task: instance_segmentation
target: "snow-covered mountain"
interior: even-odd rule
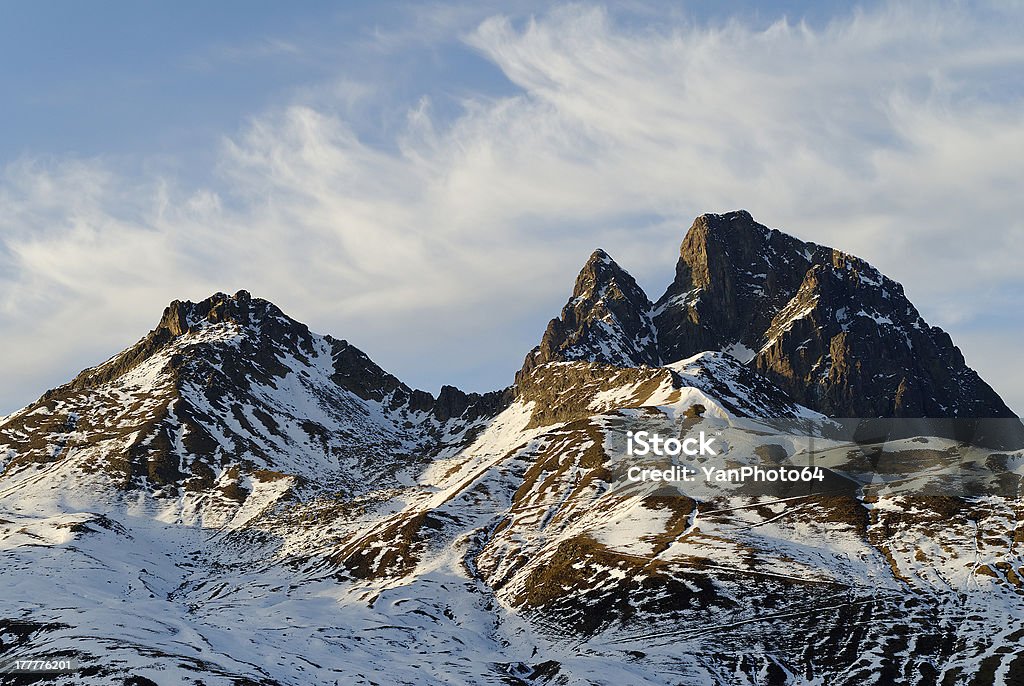
[[[48,483],[56,497],[84,482],[119,493],[140,493],[177,501],[182,523],[218,524],[253,492],[300,488],[324,481],[353,495],[367,488],[361,474],[374,470],[393,484],[402,471],[416,472],[444,441],[453,442],[503,405],[503,392],[481,396],[446,387],[439,398],[411,389],[373,363],[364,353],[345,341],[314,334],[268,302],[241,292],[233,296],[217,294],[199,303],[174,301],[165,311],[157,327],[135,345],[97,367],[85,370],[70,383],[46,393],[35,403],[7,418],[0,428],[0,451],[5,451],[5,484],[27,479]]]
[[[135,345],[0,422],[0,681],[7,683],[120,684],[1015,684],[1024,678],[1024,566],[1019,496],[1024,457],[1019,423],[959,355],[944,333],[925,324],[897,285],[860,260],[765,229],[744,213],[699,217],[685,239],[675,282],[655,305],[608,254],[596,250],[580,273],[569,301],[508,389],[479,396],[445,386],[438,396],[411,389],[346,341],[319,335],[248,292],[170,304],[156,328]],[[664,460],[702,475],[691,482],[637,481],[625,477],[633,466],[653,466],[628,454],[625,441],[638,430],[711,439],[713,452]],[[867,430],[825,417],[996,417],[936,432],[920,420],[911,432]],[[6,660],[39,656],[76,658],[74,674],[3,674]],[[816,473],[820,479],[782,483],[724,480],[710,475],[754,467]]]

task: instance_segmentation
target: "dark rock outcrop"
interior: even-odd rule
[[[834,250],[830,262],[810,267],[794,298],[776,315],[765,334],[765,343],[753,361],[754,367],[803,403],[833,416],[876,417],[1010,417],[1014,416],[993,390],[970,368],[946,332],[928,325],[905,296],[902,287],[861,260]]]
[[[762,225],[743,210],[722,214],[704,214],[696,219],[682,242],[674,280],[654,306],[632,277],[602,251],[595,251],[579,274],[572,295],[558,319],[551,320],[538,347],[531,351],[515,380],[520,387],[533,369],[550,362],[583,361],[618,367],[656,366],[675,362],[710,350],[734,354],[803,405],[833,417],[943,417],[1011,418],[1015,416],[990,386],[969,367],[947,333],[926,323],[905,295],[902,287],[866,262],[836,250],[799,239]]]
[[[800,240],[756,223],[746,211],[698,217],[682,242],[675,279],[655,307],[654,318],[662,361],[669,362],[707,350],[725,350],[738,345],[751,351],[750,364],[802,404],[832,417],[970,417],[1011,418],[1015,416],[989,385],[967,366],[962,354],[945,332],[926,323],[905,295],[902,287],[862,260],[833,249]]]
[[[706,350],[721,350],[737,343],[755,351],[760,348],[765,333],[774,317],[798,290],[808,269],[829,250],[760,225],[744,210],[721,215],[705,214],[696,219],[683,240],[674,280],[656,304],[654,321],[659,334],[660,357],[667,362],[685,358]]]
[[[605,252],[599,248],[590,257],[577,277],[572,295],[558,318],[551,320],[539,345],[528,354],[517,379],[521,378],[537,366],[554,361],[587,361],[621,367],[654,366],[659,364],[656,335],[650,316],[651,303],[636,281]]]
[[[473,392],[467,393],[453,386],[443,385],[437,398],[432,404],[431,410],[438,421],[445,422],[455,418],[459,418],[466,421],[473,421],[480,418],[494,416],[507,407],[514,400],[512,388],[480,394]]]

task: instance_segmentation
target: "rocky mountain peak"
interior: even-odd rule
[[[969,368],[946,332],[925,323],[899,284],[862,259],[839,250],[804,241],[759,223],[745,210],[697,216],[682,242],[673,281],[653,307],[634,279],[603,250],[595,250],[577,277],[572,295],[557,319],[551,320],[540,344],[530,353],[517,377],[518,385],[530,371],[547,362],[580,361],[623,367],[670,364],[707,351],[731,352],[806,407],[833,416],[870,417],[1014,417],[996,393]]]
[[[624,367],[659,364],[656,336],[650,316],[651,302],[632,276],[618,265],[605,251],[598,249],[593,252],[576,279],[572,295],[558,318],[551,320],[539,346],[528,354],[517,380],[539,365],[554,361],[586,361]]]
[[[347,471],[355,465],[402,469],[404,456],[426,455],[446,441],[458,441],[466,430],[503,410],[511,400],[510,392],[468,393],[446,385],[438,396],[408,387],[349,342],[313,333],[270,302],[241,291],[231,296],[219,292],[199,302],[175,300],[164,310],[157,326],[134,345],[100,365],[83,371],[71,382],[47,392],[37,402],[3,421],[0,446],[12,452],[0,475],[66,457],[65,449],[55,451],[43,437],[74,432],[77,444],[90,446],[81,456],[85,468],[123,489],[141,489],[164,495],[194,493],[196,512],[207,510],[205,497],[222,514],[237,506],[243,482],[265,472],[285,472],[305,481],[328,471],[340,479],[356,478]],[[230,474],[222,485],[216,475]]]
[[[257,313],[263,316],[270,308],[277,309],[271,303],[260,299],[254,300],[248,291],[241,290],[232,296],[219,292],[197,303],[191,301],[174,300],[165,308],[157,329],[165,329],[173,336],[180,336],[206,323],[218,323],[230,321],[247,326]],[[279,310],[274,314],[281,314]]]
[[[764,244],[768,229],[754,221],[751,215],[745,209],[724,214],[703,214],[696,218],[685,236],[680,248],[680,259],[677,265],[677,281],[687,284],[695,288],[710,286],[716,284],[730,253],[744,254],[753,252]],[[748,262],[757,258],[753,255],[748,255]]]
[[[291,332],[305,339],[309,337],[308,327],[288,317],[274,304],[261,298],[253,298],[247,290],[240,290],[232,296],[219,292],[199,302],[173,300],[164,312],[154,333],[166,332],[172,338],[199,330],[210,325],[233,324],[246,328],[258,328],[268,337],[280,336]]]
[[[573,293],[574,297],[584,296],[603,285],[629,276],[615,261],[607,252],[598,247],[590,256],[578,275]]]
[[[174,300],[164,310],[156,327],[133,346],[102,364],[85,370],[68,385],[71,389],[93,388],[110,382],[128,373],[174,343],[185,339],[197,346],[207,346],[220,339],[212,333],[215,329],[226,335],[228,327],[235,326],[241,337],[239,344],[242,351],[259,359],[265,366],[265,372],[272,374],[281,369],[275,359],[277,348],[284,348],[299,356],[307,356],[313,353],[313,337],[307,326],[288,317],[275,304],[260,298],[253,298],[248,291],[242,290],[233,295],[218,292],[198,302],[186,300]]]
[[[748,211],[740,210],[723,214],[705,214],[696,218],[682,242],[675,278],[655,307],[655,322],[660,335],[660,356],[667,362],[685,358],[705,350],[723,350],[735,344],[757,350],[762,335],[776,312],[793,296],[813,260],[820,259],[823,249],[813,243],[806,243],[756,222]]]
[[[571,303],[593,306],[599,303],[612,306],[616,303],[625,301],[635,304],[649,303],[647,296],[629,273],[624,270],[607,252],[598,248],[591,255],[577,276],[572,294]]]

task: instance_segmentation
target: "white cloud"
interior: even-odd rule
[[[525,22],[492,17],[464,38],[521,90],[509,98],[470,97],[452,121],[432,115],[429,91],[409,107],[408,126],[393,140],[371,145],[357,136],[344,108],[332,111],[319,100],[298,101],[258,117],[222,145],[216,188],[190,188],[186,179],[135,179],[101,161],[18,161],[8,166],[0,191],[1,330],[7,353],[1,364],[7,409],[68,375],[68,365],[94,361],[125,346],[154,324],[165,301],[244,287],[271,299],[314,328],[348,338],[406,380],[434,386],[442,379],[480,387],[504,383],[564,300],[577,270],[593,246],[604,246],[657,296],[669,278],[679,240],[695,214],[745,207],[764,223],[862,255],[901,282],[931,322],[965,334],[967,355],[1017,410],[1024,410],[1024,388],[1000,383],[1013,363],[1024,290],[1019,268],[1024,239],[1019,179],[1024,178],[1024,125],[1018,76],[1024,66],[1020,9],[969,11],[960,6],[893,5],[844,17],[821,29],[781,21],[759,30],[739,20],[716,26],[677,22],[664,28],[627,28],[603,10],[573,5]]]
[[[225,64],[235,65],[279,59],[298,59],[304,56],[303,49],[291,41],[267,37],[242,44],[220,43],[185,57],[184,62],[185,66],[198,71],[209,71]]]

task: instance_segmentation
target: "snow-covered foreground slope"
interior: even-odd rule
[[[604,471],[615,450],[605,445],[616,424],[645,409],[625,410],[560,425],[529,429],[530,407],[516,404],[497,417],[470,447],[436,461],[414,485],[379,493],[355,512],[348,501],[319,497],[303,502],[271,502],[257,517],[208,528],[174,519],[175,504],[147,494],[111,501],[60,503],[26,481],[4,491],[0,516],[0,563],[5,592],[0,599],[5,655],[76,655],[85,671],[53,682],[108,684],[136,674],[159,684],[188,683],[466,683],[894,683],[920,673],[919,683],[1005,683],[1020,670],[1019,639],[1024,631],[1024,603],[1019,586],[1021,559],[1014,546],[1020,507],[999,491],[964,499],[887,492],[896,487],[867,479],[861,485],[845,447],[827,445],[818,462],[848,475],[818,495],[758,496],[727,485],[699,484],[689,496],[656,488],[620,489]],[[728,419],[712,419],[739,457],[759,445],[784,445],[788,439],[729,428]],[[670,421],[674,407],[647,407]],[[970,681],[987,668],[990,680]],[[930,668],[952,675],[943,682]]]
[[[346,343],[314,334],[245,295],[174,311],[140,344],[0,424],[0,658],[63,656],[79,660],[74,674],[45,676],[43,681],[66,684],[968,684],[1019,683],[1024,676],[1024,602],[1020,486],[1024,454],[932,437],[854,443],[727,354],[704,353],[667,367],[620,368],[579,361],[542,363],[522,374],[514,391],[504,396],[468,396],[452,390],[438,399],[407,388]],[[822,481],[782,484],[698,480],[675,484],[627,480],[626,431],[714,437],[716,453],[667,461],[712,470],[754,466],[821,467]],[[7,674],[3,684],[37,679]]]

